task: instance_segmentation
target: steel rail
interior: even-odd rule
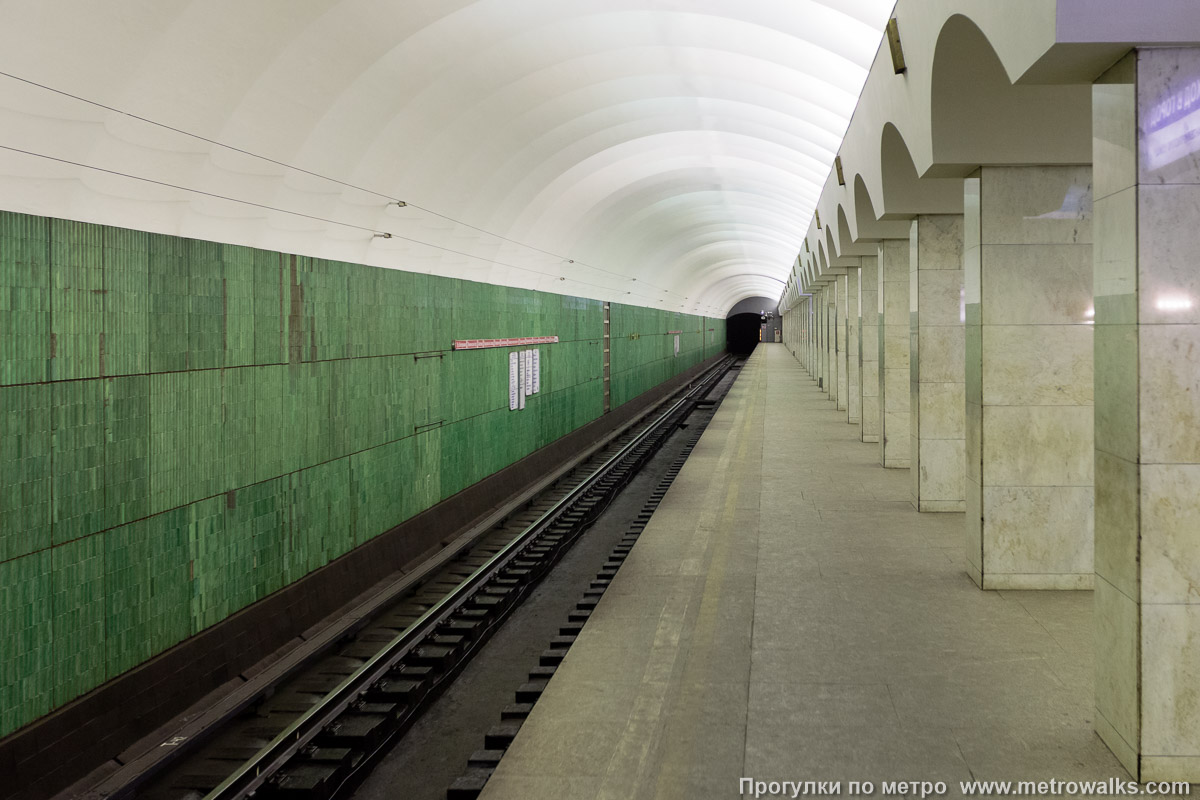
[[[564,497],[418,618],[316,704],[293,722],[220,784],[204,796],[203,800],[233,800],[248,796],[354,703],[365,689],[384,677],[394,664],[419,645],[447,617],[468,601],[477,589],[501,570],[573,503],[590,490],[611,470],[700,392],[708,393],[716,381],[714,377],[725,374],[734,359],[730,356],[719,362],[682,397]]]

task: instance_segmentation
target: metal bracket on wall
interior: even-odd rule
[[[425,353],[413,353],[414,362],[421,359],[435,358],[442,359],[447,354],[444,352],[429,352]]]
[[[419,433],[443,426],[445,419],[437,420],[437,421],[414,425],[414,432]]]

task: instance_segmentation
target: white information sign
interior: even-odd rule
[[[525,369],[524,392],[527,396],[533,394],[533,377],[534,367],[533,350],[524,350],[525,358]]]
[[[509,398],[510,410],[517,410],[519,406],[518,404],[519,386],[519,373],[518,352],[511,352],[509,355],[509,377],[510,381],[509,392]]]
[[[678,357],[680,350],[680,337],[677,333],[674,337],[674,356]]]
[[[517,385],[518,409],[524,409],[526,405],[526,396],[525,385],[527,369],[526,351],[518,351],[518,362],[519,372]]]
[[[532,390],[534,394],[540,393],[540,349],[536,349],[532,351],[533,359],[533,379]]]

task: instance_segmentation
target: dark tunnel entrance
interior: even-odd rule
[[[751,353],[760,340],[761,327],[763,323],[760,313],[742,313],[730,316],[726,321],[727,341],[727,348],[730,353],[741,355],[747,355]]]

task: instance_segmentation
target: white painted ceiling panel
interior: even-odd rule
[[[722,315],[743,297],[780,294],[876,51],[892,0],[344,0],[53,0],[0,1],[0,208],[712,315]]]

